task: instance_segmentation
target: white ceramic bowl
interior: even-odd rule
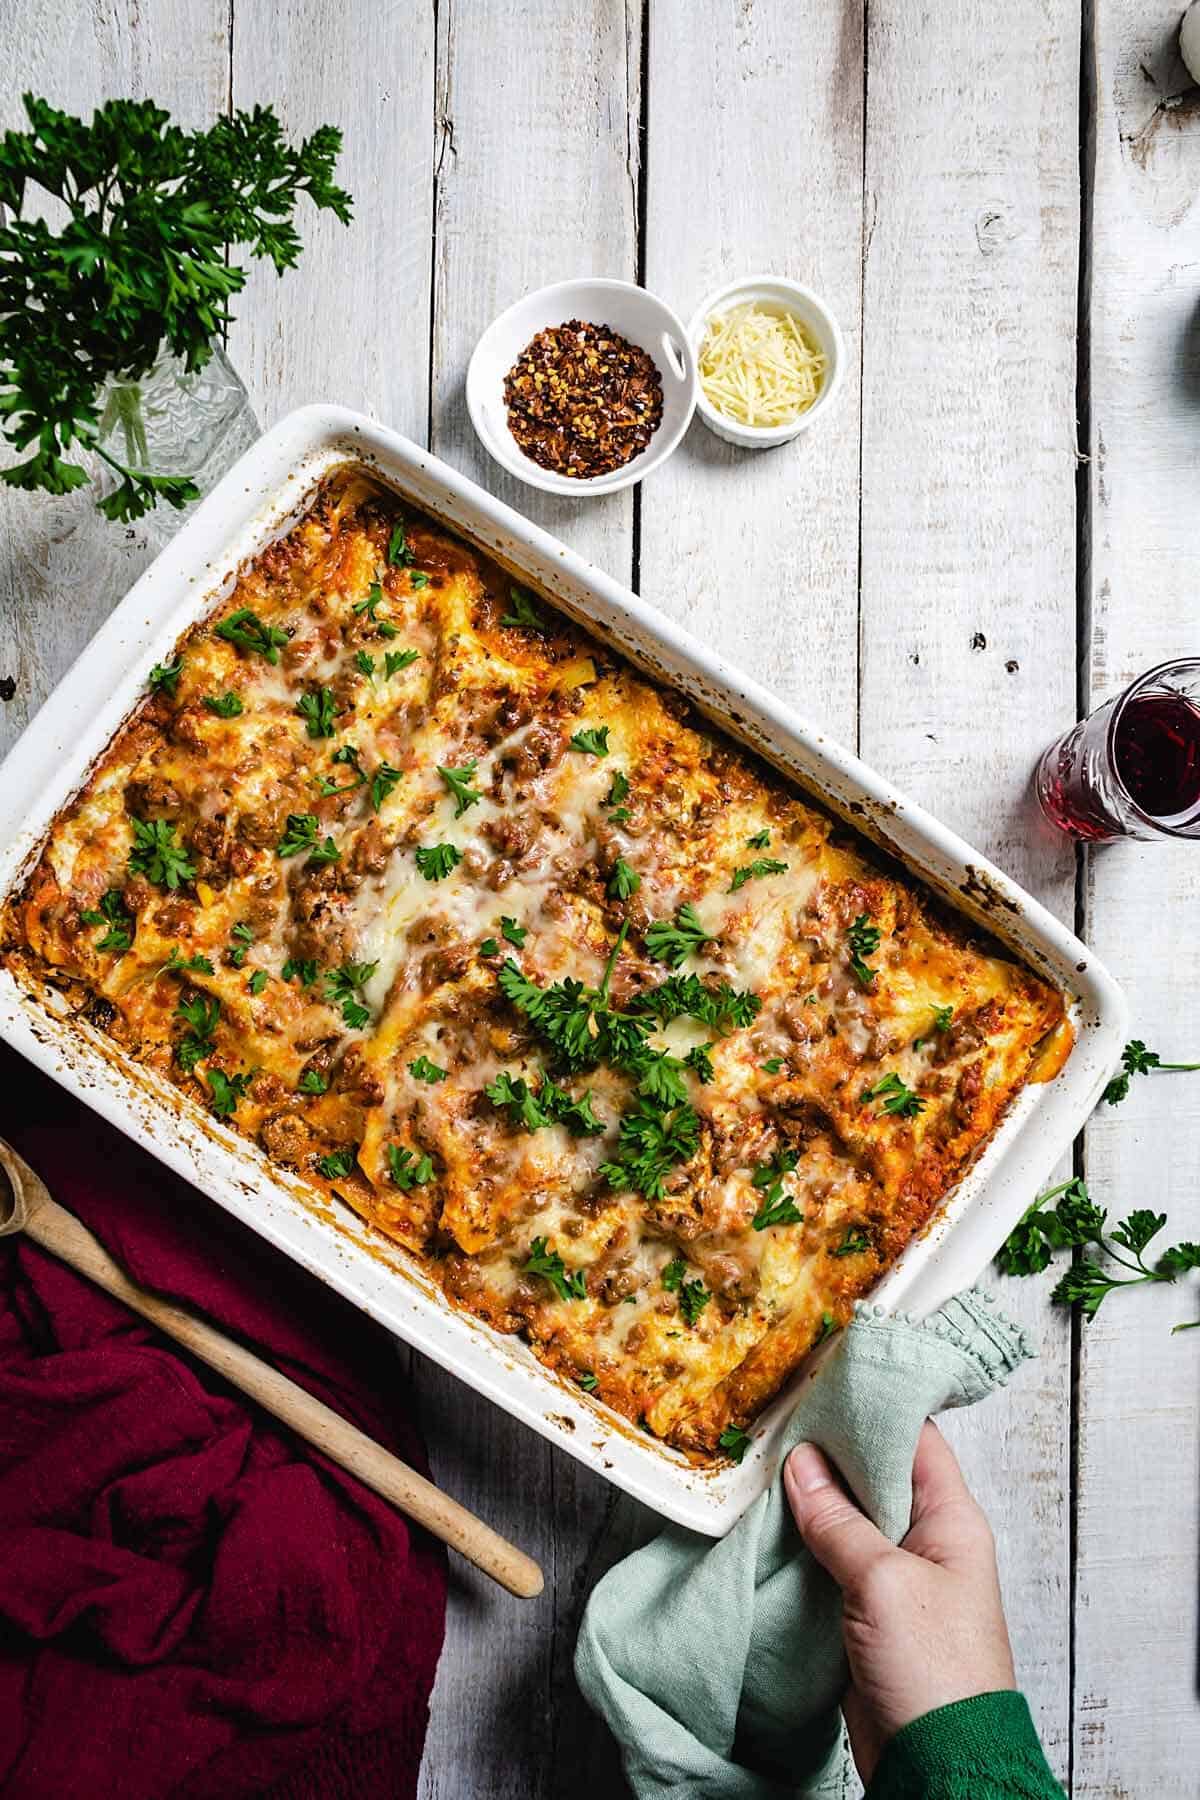
[[[788,442],[829,411],[841,384],[845,360],[845,349],[840,329],[832,312],[814,292],[787,279],[769,275],[754,275],[732,282],[710,294],[694,314],[688,328],[689,343],[698,361],[709,318],[742,303],[757,301],[784,307],[798,316],[814,337],[826,359],[824,381],[813,405],[786,424],[774,427],[751,427],[722,415],[707,399],[697,376],[697,406],[704,423],[719,437],[743,448],[766,449]]]
[[[691,420],[699,394],[695,357],[681,319],[660,300],[636,284],[596,277],[558,283],[526,295],[498,317],[480,338],[472,355],[466,377],[467,406],[474,429],[491,456],[520,480],[549,492],[573,496],[609,493],[639,481],[673,452]],[[540,331],[575,318],[607,326],[648,353],[661,373],[664,416],[647,446],[627,464],[608,474],[586,478],[569,477],[541,467],[519,447],[509,428],[503,393],[504,379],[526,346]]]

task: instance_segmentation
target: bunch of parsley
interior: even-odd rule
[[[112,100],[96,111],[90,124],[28,94],[23,97],[30,130],[6,132],[0,142],[0,205],[8,216],[0,231],[0,416],[4,436],[26,459],[0,472],[9,485],[64,494],[88,481],[86,468],[69,457],[73,445],[94,450],[122,480],[99,506],[109,519],[134,520],[163,499],[179,509],[199,494],[191,480],[132,471],[98,445],[98,391],[111,376],[137,382],[167,346],[193,372],[203,367],[231,320],[229,301],[245,284],[246,271],[226,258],[227,248],[244,244],[254,258],[269,258],[279,275],[297,263],[302,244],[291,221],[301,193],[348,224],[351,199],[332,179],[342,134],[326,125],[292,149],[271,107],[237,112],[205,131],[185,132],[151,101]],[[26,209],[35,188],[64,206],[67,220],[57,231]]]
[[[1200,1244],[1185,1241],[1164,1250],[1151,1265],[1145,1258],[1150,1245],[1166,1225],[1166,1215],[1138,1208],[1109,1230],[1106,1212],[1092,1202],[1083,1179],[1075,1178],[1039,1196],[1006,1241],[997,1260],[1003,1274],[1030,1275],[1046,1269],[1055,1251],[1069,1249],[1080,1253],[1064,1273],[1050,1296],[1055,1303],[1078,1307],[1086,1319],[1092,1319],[1107,1296],[1116,1289],[1144,1283],[1174,1282],[1178,1275],[1200,1267]],[[1126,1272],[1119,1276],[1105,1265],[1105,1258]]]

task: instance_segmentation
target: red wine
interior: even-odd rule
[[[1113,759],[1118,776],[1136,805],[1153,820],[1175,820],[1188,817],[1200,806],[1200,711],[1192,700],[1179,693],[1153,692],[1134,696],[1125,707],[1113,737]]]

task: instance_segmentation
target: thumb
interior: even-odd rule
[[[808,1548],[843,1590],[861,1580],[869,1566],[881,1557],[894,1553],[891,1544],[840,1486],[827,1459],[813,1444],[800,1444],[788,1457],[784,1471],[784,1485],[795,1521]]]

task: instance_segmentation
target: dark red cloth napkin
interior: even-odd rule
[[[413,1797],[444,1622],[445,1562],[439,1546],[357,1482],[295,1440],[117,1303],[31,1244],[0,1239],[0,1792],[6,1800],[230,1800],[269,1793],[277,1800]],[[10,1052],[0,1048],[0,1130],[42,1176],[54,1198],[81,1218],[139,1282],[192,1305],[422,1471],[428,1468],[392,1340]]]

